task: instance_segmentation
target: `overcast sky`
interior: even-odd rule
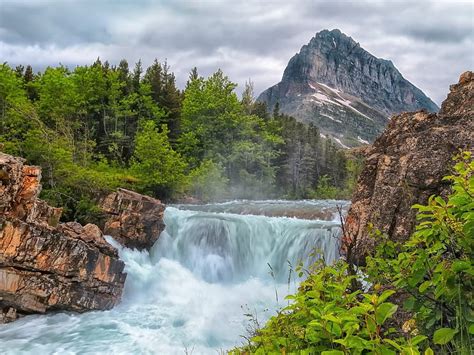
[[[37,71],[48,65],[64,64],[70,67],[80,64],[89,64],[98,57],[116,65],[122,57],[133,63],[140,58],[146,67],[155,57],[162,61],[167,59],[177,77],[180,87],[184,84],[191,68],[196,65],[202,75],[208,75],[220,68],[241,87],[249,78],[254,82],[256,94],[279,81],[289,59],[320,30],[338,28],[358,42],[375,56],[391,60],[404,76],[439,104],[446,96],[450,84],[457,82],[460,72],[474,69],[474,1],[438,0],[383,1],[369,0],[322,1],[288,0],[284,1],[234,0],[212,1],[168,0],[0,0],[0,61],[7,61],[10,65],[29,64]]]

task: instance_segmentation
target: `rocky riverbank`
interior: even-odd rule
[[[33,313],[44,313],[57,310],[82,312],[90,310],[110,309],[120,301],[126,276],[123,271],[124,263],[120,260],[116,249],[106,242],[98,226],[91,224],[83,226],[76,222],[60,223],[61,209],[52,207],[38,198],[41,188],[41,168],[34,166],[28,166],[23,159],[0,153],[0,323],[14,320],[20,316]]]

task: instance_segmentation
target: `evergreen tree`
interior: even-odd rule
[[[193,67],[189,75],[188,80],[186,84],[186,90],[189,87],[190,83],[191,83],[199,78],[198,70],[197,67]]]
[[[280,115],[280,107],[279,102],[276,102],[276,103],[273,110],[273,118],[278,118]]]
[[[131,81],[132,91],[136,93],[138,93],[140,89],[141,75],[142,77],[143,70],[141,60],[140,58],[139,60],[135,65],[134,71],[133,72]]]
[[[34,80],[35,82],[35,76],[32,69],[31,65],[27,65],[23,76],[23,80],[25,84],[25,87],[28,97],[31,101],[35,101],[38,99],[38,95],[37,88],[35,85]]]
[[[15,74],[16,74],[18,78],[22,78],[24,74],[25,67],[23,65],[19,65],[15,67]]]
[[[132,89],[132,84],[130,76],[129,66],[127,60],[123,59],[119,62],[118,68],[117,66],[116,70],[119,74],[118,79],[121,84],[122,90],[123,95],[125,96],[131,93]]]
[[[155,103],[163,109],[164,109],[166,115],[165,119],[170,133],[170,138],[174,146],[179,134],[181,104],[182,100],[181,94],[176,86],[174,74],[169,71],[170,68],[166,62],[162,65],[155,59],[154,63],[147,69],[143,81],[144,82],[149,84],[151,88],[151,95]]]

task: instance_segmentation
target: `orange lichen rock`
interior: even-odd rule
[[[75,222],[59,224],[61,209],[52,207],[38,198],[41,188],[41,168],[25,165],[23,159],[0,153],[0,169],[1,173],[0,186],[0,323],[14,320],[19,316],[32,313],[43,313],[53,310],[64,310],[82,312],[90,310],[110,309],[120,301],[125,280],[124,263],[119,259],[117,250],[106,242],[98,226],[90,224],[83,226]]]

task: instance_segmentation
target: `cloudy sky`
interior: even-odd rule
[[[141,58],[146,67],[155,57],[162,61],[166,59],[176,74],[179,85],[183,85],[191,68],[196,65],[202,75],[208,75],[220,67],[234,81],[241,85],[250,78],[254,82],[256,94],[278,82],[289,59],[320,30],[337,28],[349,35],[375,56],[391,60],[406,78],[419,87],[438,104],[445,98],[449,85],[456,82],[461,72],[474,69],[474,1],[440,0],[385,0],[282,1],[248,0],[197,1],[185,0],[0,0],[0,61],[7,61],[10,65],[31,64],[36,71],[60,63],[73,67],[79,64],[89,64],[98,57],[116,64],[123,57],[132,63]]]

